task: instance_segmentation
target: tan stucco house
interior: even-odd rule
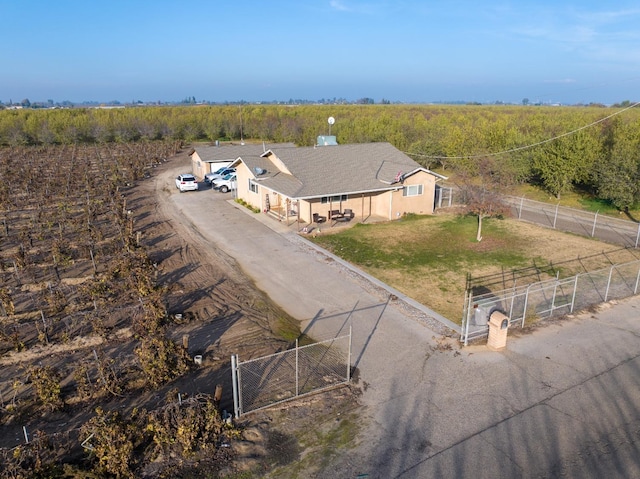
[[[345,210],[355,221],[366,221],[371,218],[394,220],[407,213],[433,214],[436,182],[446,177],[426,169],[388,143],[356,144],[307,147],[276,146],[255,154],[240,154],[233,164],[237,169],[237,197],[256,207],[281,219],[296,217],[300,222],[312,223],[316,220],[332,221],[336,216],[342,220]]]

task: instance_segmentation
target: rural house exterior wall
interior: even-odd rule
[[[433,214],[434,210],[435,194],[435,177],[428,173],[421,171],[405,179],[398,191],[393,192],[391,211],[391,219],[395,219],[407,213],[424,214]],[[423,184],[423,190],[421,195],[415,196],[403,196],[403,188],[409,186]]]
[[[424,214],[434,214],[435,177],[426,173],[420,172],[398,185],[398,190],[349,195],[346,201],[330,202],[323,203],[321,198],[306,200],[298,200],[297,209],[300,221],[311,224],[314,212],[328,218],[330,209],[343,211],[348,208],[352,210],[356,221],[366,219],[372,216],[386,218],[390,220],[396,219],[407,213]],[[250,191],[249,186],[250,173],[245,164],[239,163],[237,170],[237,197],[262,210],[266,207],[265,200],[268,194],[271,208],[285,207],[288,198],[265,187],[258,181],[253,182],[258,186],[257,193]],[[403,186],[423,184],[423,191],[421,195],[408,197],[403,196]]]
[[[264,207],[261,199],[264,194],[263,189],[259,182],[255,182],[258,186],[256,194],[249,189],[249,181],[253,176],[250,172],[246,164],[242,162],[238,162],[236,165],[236,179],[237,188],[236,192],[237,198],[242,199],[252,206],[260,208],[262,211]]]

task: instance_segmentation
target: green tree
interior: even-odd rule
[[[534,157],[534,172],[540,179],[545,188],[559,199],[562,193],[569,191],[573,185],[586,184],[592,179],[592,168],[596,159],[600,156],[602,149],[600,141],[592,134],[582,130],[572,134],[558,138],[551,142],[544,145]]]
[[[493,158],[487,157],[478,161],[477,170],[479,175],[477,176],[464,172],[461,176],[463,183],[462,187],[466,200],[467,208],[468,212],[478,217],[478,225],[476,239],[479,243],[482,239],[482,227],[483,219],[493,217],[501,217],[509,214],[509,206],[503,202],[498,181],[499,179],[495,174],[496,168],[496,164]]]

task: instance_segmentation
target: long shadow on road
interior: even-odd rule
[[[389,303],[390,297],[386,302],[360,307],[357,300],[352,310],[324,315],[324,309],[320,309],[309,322],[304,329],[302,334],[307,335],[318,341],[348,334],[351,327],[354,340],[352,354],[356,358],[352,365],[354,369],[358,367],[363,356],[376,332]]]

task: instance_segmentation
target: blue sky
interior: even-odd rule
[[[637,0],[612,2],[539,0],[535,1],[301,0],[102,0],[0,0],[0,101],[64,101],[177,101],[193,96],[199,101],[269,101],[273,100],[337,98],[422,102],[439,101],[520,102],[525,98],[534,101],[569,103],[640,101],[640,5]]]

